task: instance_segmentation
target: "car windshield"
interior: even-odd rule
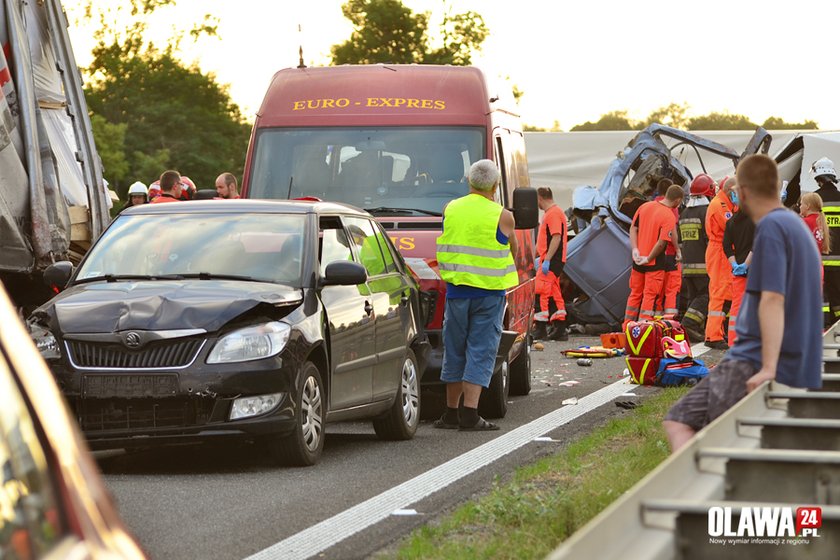
[[[470,165],[485,156],[485,137],[482,127],[410,127],[344,128],[277,128],[264,129],[258,133],[248,196],[252,198],[291,198],[313,196],[326,200],[344,202],[370,211],[374,214],[439,215],[448,201],[468,193],[466,178]]]
[[[151,278],[169,279],[187,277],[206,279],[226,277],[287,284],[296,287],[301,287],[305,224],[305,215],[283,214],[203,214],[143,214],[119,216],[103,235],[82,264],[75,281],[90,281],[100,278],[108,280]]]

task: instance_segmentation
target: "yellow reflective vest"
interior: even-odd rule
[[[499,243],[496,236],[502,209],[500,205],[478,194],[471,194],[449,202],[444,212],[443,233],[437,240],[437,260],[441,278],[448,283],[492,290],[508,289],[518,284],[518,276],[509,243],[503,244]]]

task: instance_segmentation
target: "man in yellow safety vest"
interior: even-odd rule
[[[447,411],[434,424],[435,428],[469,431],[497,430],[498,426],[479,417],[477,409],[482,387],[488,386],[492,377],[502,329],[506,290],[520,283],[514,259],[518,247],[514,234],[515,224],[513,214],[494,201],[500,177],[496,164],[489,160],[479,160],[470,167],[468,180],[470,193],[450,202],[444,210],[443,233],[437,240],[437,259],[441,278],[447,283],[443,331],[444,352],[441,379],[446,385]],[[463,394],[463,407],[459,412],[459,402]]]

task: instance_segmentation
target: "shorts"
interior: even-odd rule
[[[506,297],[493,295],[476,298],[466,298],[446,299],[444,316],[443,333],[444,353],[440,380],[445,383],[453,383],[464,381],[477,385],[488,387],[494,371],[497,353],[502,331],[502,323]]]
[[[760,370],[750,362],[725,358],[703,379],[671,408],[665,416],[665,420],[675,421],[687,425],[697,431],[709,424],[733,406],[747,394],[746,382]]]

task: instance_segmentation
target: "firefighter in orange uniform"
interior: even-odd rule
[[[706,213],[705,224],[706,233],[709,241],[706,251],[706,264],[709,277],[709,304],[705,334],[705,345],[710,348],[724,350],[728,349],[728,345],[724,339],[725,302],[732,300],[732,267],[723,250],[723,237],[726,224],[736,211],[736,206],[732,199],[735,177],[727,177],[720,185],[720,189],[710,203]]]
[[[683,187],[676,185],[670,185],[663,200],[646,203],[639,208],[634,217],[630,230],[630,234],[633,262],[630,281],[631,294],[628,300],[623,329],[627,323],[636,319],[636,308],[639,320],[653,320],[656,302],[663,290],[666,277],[666,259],[664,253],[666,246],[670,244],[674,247],[676,260],[681,261],[681,253],[677,243],[676,226],[677,220],[673,210],[681,204],[684,196]]]

